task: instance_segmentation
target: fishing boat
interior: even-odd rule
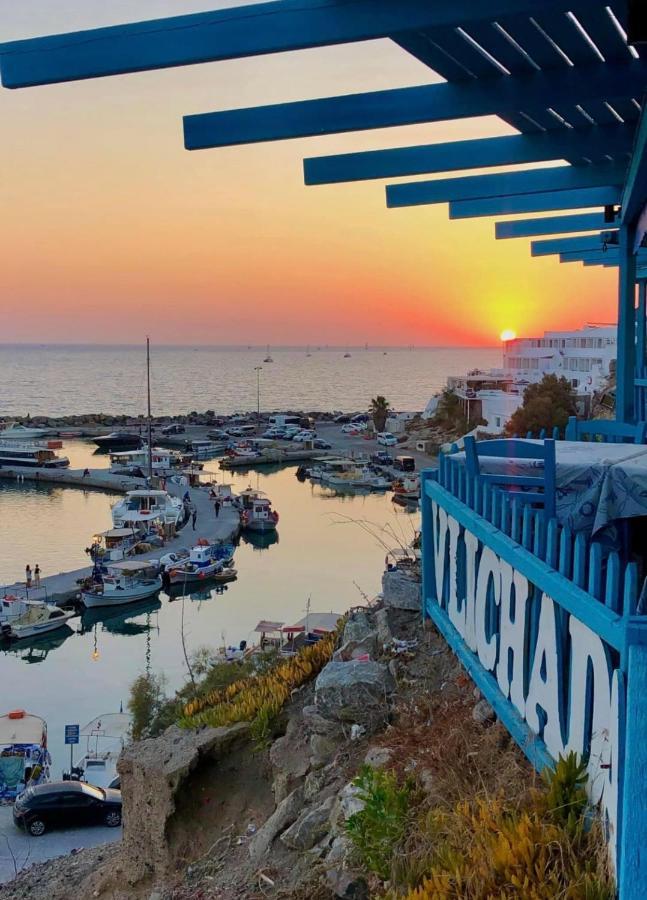
[[[266,352],[266,356],[263,360],[264,363],[273,363],[274,361],[270,353],[270,349],[269,345],[267,345]]]
[[[415,503],[420,499],[420,478],[416,475],[406,476],[393,483],[393,501],[404,504]]]
[[[103,567],[110,563],[122,560],[139,552],[150,552],[150,545],[147,541],[146,528],[140,528],[130,527],[128,528],[114,528],[95,534],[90,547],[86,548],[86,552],[91,558],[95,566]]]
[[[280,515],[272,509],[270,500],[259,491],[249,488],[240,494],[243,505],[240,515],[241,526],[243,530],[262,533],[276,530]]]
[[[0,716],[0,801],[11,802],[28,787],[49,781],[51,760],[47,747],[47,726],[45,720],[22,709],[17,709]]]
[[[224,452],[227,448],[227,442],[219,442],[208,439],[196,439],[186,444],[187,452],[195,459],[209,459]]]
[[[116,431],[108,434],[95,437],[93,441],[99,449],[110,451],[122,451],[139,449],[143,443],[141,435],[133,432],[120,431]]]
[[[151,452],[146,445],[136,450],[114,452],[110,453],[110,471],[116,474],[139,475],[144,476],[152,466],[153,474],[161,476],[171,474],[190,462],[190,457],[180,452],[158,447],[153,447]]]
[[[27,426],[13,422],[8,422],[0,424],[0,440],[5,441],[13,440],[22,441],[32,441],[43,437],[51,432],[51,429],[45,428],[38,428]]]
[[[64,468],[70,465],[68,458],[59,456],[55,453],[54,449],[42,444],[23,442],[16,440],[6,440],[2,438],[2,432],[0,432],[0,467],[57,468]]]
[[[125,497],[112,507],[112,517],[114,528],[137,528],[157,522],[163,525],[172,525],[176,527],[180,524],[184,517],[184,505],[180,499],[172,496],[164,490],[138,489],[126,493]]]
[[[84,755],[75,764],[69,775],[73,780],[81,780],[103,789],[114,787],[118,777],[117,762],[122,751],[131,738],[132,718],[128,713],[119,712],[105,714],[97,717],[83,727],[80,733],[81,740],[85,745]]]
[[[37,600],[30,600],[7,594],[0,602],[0,636],[6,640],[17,640],[34,637],[57,630],[65,625],[67,621],[75,615],[75,611],[65,611],[52,604]]]
[[[113,606],[135,602],[153,596],[162,589],[162,580],[158,572],[158,564],[148,560],[126,560],[108,565],[106,574],[94,575],[96,579],[81,589],[80,598],[86,608]]]
[[[233,547],[229,545],[220,546],[216,544],[210,544],[206,539],[202,539],[188,551],[167,554],[159,560],[164,569],[163,580],[165,587],[208,578],[224,575],[230,579],[237,574],[231,565],[233,561]]]

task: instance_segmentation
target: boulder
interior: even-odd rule
[[[387,667],[376,662],[354,660],[346,662],[333,661],[328,664],[318,676],[315,686],[315,700],[317,709],[323,718],[343,723],[363,725],[369,734],[385,723],[388,717],[388,699],[395,689],[395,682]]]
[[[302,714],[303,723],[311,733],[332,738],[343,738],[343,727],[340,722],[329,719],[324,717],[315,705],[303,707]]]
[[[331,823],[334,830],[338,832],[343,830],[345,822],[353,815],[363,810],[365,806],[365,802],[360,795],[360,788],[351,782],[343,787],[338,793],[335,805],[330,817]]]
[[[382,578],[382,588],[383,600],[385,607],[391,607],[397,609],[419,611],[421,607],[421,583],[415,577],[411,577],[398,569],[384,572]]]
[[[257,865],[265,854],[269,847],[276,837],[296,820],[303,806],[303,790],[300,786],[290,794],[279,804],[274,812],[264,824],[256,833],[249,845],[249,852],[252,862]]]
[[[310,739],[310,763],[313,769],[320,769],[330,763],[340,746],[340,739],[314,733]]]
[[[303,851],[314,847],[329,830],[331,812],[335,802],[335,797],[330,797],[314,809],[304,811],[299,817],[281,836],[280,841],[290,848]]]
[[[348,838],[339,835],[333,842],[325,861],[327,885],[333,893],[335,897],[341,900],[369,900],[369,892],[367,883],[361,874],[353,870],[349,864],[352,854],[352,846]]]
[[[393,637],[389,623],[389,616],[387,608],[382,608],[376,611],[375,618],[378,642],[382,646],[386,646],[392,641]]]
[[[288,733],[274,742],[270,748],[269,757],[275,776],[273,789],[276,803],[281,802],[297,785],[303,779],[309,768],[309,750],[305,736],[289,729]]]
[[[364,610],[356,610],[351,613],[345,626],[343,633],[342,644],[352,641],[357,642],[363,641],[373,630],[367,614]]]
[[[386,747],[371,747],[367,753],[364,760],[365,764],[375,769],[381,769],[387,767],[393,758],[393,751]]]
[[[483,726],[486,726],[494,722],[496,715],[490,704],[485,699],[481,699],[474,707],[472,713],[472,717],[475,722]]]

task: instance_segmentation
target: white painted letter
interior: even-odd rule
[[[504,695],[511,700],[521,715],[525,715],[524,676],[525,642],[527,605],[529,589],[528,581],[523,575],[512,568],[508,563],[501,561],[501,590],[499,655],[496,674],[499,686]],[[509,674],[509,651],[512,651],[512,672]],[[514,585],[514,621],[512,617],[512,591]]]
[[[500,571],[499,569],[500,561],[497,555],[485,545],[481,555],[477,579],[475,613],[475,625],[478,655],[482,665],[491,672],[495,667],[497,655],[497,633],[493,633],[488,641],[486,629],[487,601],[489,581],[492,575],[494,603],[498,605],[500,603],[501,585]]]
[[[544,593],[542,596],[537,639],[530,678],[528,694],[526,700],[526,720],[529,726],[536,734],[540,733],[541,723],[537,709],[539,705],[544,712],[546,717],[543,739],[549,753],[556,759],[564,752],[560,726],[559,693],[559,674],[555,612],[555,605],[552,599]]]

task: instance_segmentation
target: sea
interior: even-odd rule
[[[53,776],[59,779],[70,758],[64,742],[64,725],[80,724],[127,706],[130,684],[144,671],[161,675],[169,696],[188,679],[182,639],[189,655],[204,646],[217,647],[257,639],[253,629],[260,618],[292,623],[305,615],[305,611],[342,613],[379,593],[386,550],[410,543],[419,525],[419,511],[396,506],[388,493],[340,493],[295,477],[294,466],[272,470],[225,473],[235,493],[251,485],[267,493],[281,517],[275,542],[241,541],[234,558],[239,578],[224,589],[205,587],[173,601],[162,592],[156,600],[121,609],[87,613],[51,636],[0,648],[1,712],[20,707],[47,719]],[[321,348],[269,349],[274,363],[263,363],[268,348],[245,349],[154,347],[153,352],[153,412],[168,414],[210,409],[223,413],[256,408],[256,368],[259,364],[262,409],[365,410],[371,397],[382,392],[396,409],[421,409],[450,373],[497,364],[496,350]],[[140,347],[1,347],[0,352],[0,415],[66,415],[86,412],[141,413],[145,394],[145,351]],[[0,588],[24,576],[25,565],[38,563],[44,576],[85,566],[92,535],[111,526],[110,508],[117,498],[96,490],[0,481]],[[74,467],[108,465],[89,441],[65,440],[63,450]],[[217,460],[205,465],[217,472]]]
[[[381,394],[398,410],[423,410],[430,397],[444,386],[448,375],[459,374],[475,367],[485,368],[501,365],[501,350],[496,348],[294,347],[290,348],[185,346],[151,346],[151,378],[152,412],[157,415],[174,415],[210,409],[220,414],[256,410],[259,403],[262,410],[353,411],[366,409],[372,397]],[[0,345],[0,416],[62,416],[87,413],[140,415],[146,409],[146,362],[144,346],[70,345]],[[274,362],[263,362],[269,355]]]

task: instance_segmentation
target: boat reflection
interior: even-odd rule
[[[37,637],[26,638],[19,640],[15,640],[10,643],[4,641],[0,643],[0,651],[17,657],[29,664],[42,662],[46,659],[50,652],[60,647],[75,632],[68,625],[64,625],[55,632]]]
[[[131,621],[142,615],[148,615],[161,609],[162,603],[157,595],[156,597],[133,603],[117,608],[98,608],[85,610],[81,617],[81,626],[79,633],[84,634],[93,630],[97,624],[101,624],[104,631],[123,636],[132,636],[146,633],[155,628],[148,619],[142,622]]]
[[[167,595],[170,602],[185,598],[195,602],[200,602],[211,599],[215,595],[222,595],[228,588],[228,584],[223,582],[217,583],[205,579],[203,583],[197,588],[194,582],[191,587],[179,585],[173,585],[168,588]],[[230,581],[237,580],[234,576]]]
[[[244,531],[241,535],[242,542],[250,545],[256,550],[262,551],[279,542],[279,534],[277,530],[263,532]]]

